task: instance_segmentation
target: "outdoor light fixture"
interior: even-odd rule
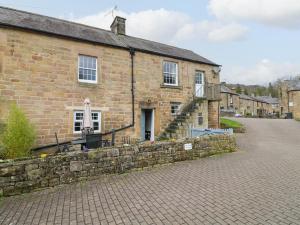
[[[221,71],[221,67],[220,66],[217,66],[213,67],[212,71],[216,74],[220,73]]]

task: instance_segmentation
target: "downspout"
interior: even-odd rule
[[[119,128],[105,133],[102,133],[102,135],[106,135],[110,134],[114,132],[118,132],[135,126],[135,107],[134,103],[135,99],[134,84],[134,63],[135,49],[131,47],[130,46],[129,51],[131,59],[131,91],[132,109],[132,120],[131,124],[124,127]]]
[[[287,91],[288,103],[287,101],[288,105],[287,103],[288,107],[288,113],[290,113],[290,108],[289,101],[290,103],[289,95],[289,91]]]

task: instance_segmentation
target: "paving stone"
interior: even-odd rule
[[[300,170],[300,146],[299,141],[300,123],[289,120],[264,120],[242,119],[242,123],[246,123],[247,133],[237,137],[240,148],[239,152],[192,161],[181,162],[171,165],[128,174],[126,176],[114,175],[106,178],[53,188],[20,196],[0,199],[0,224],[127,224],[300,224]],[[74,165],[73,169],[80,170],[81,165]],[[38,169],[33,166],[32,171]],[[283,130],[286,135],[282,135]]]

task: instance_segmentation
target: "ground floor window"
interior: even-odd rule
[[[83,128],[83,125],[84,111],[74,111],[74,119],[73,132],[76,133],[81,133],[81,129]],[[93,111],[92,112],[92,121],[94,132],[100,132],[101,130],[101,112]]]
[[[198,113],[198,125],[200,125],[198,126],[203,125],[203,114],[202,113]]]
[[[175,116],[179,114],[180,112],[181,103],[179,102],[171,102],[171,115]]]

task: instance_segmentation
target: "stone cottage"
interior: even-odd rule
[[[255,110],[255,102],[253,98],[247,95],[243,94],[239,94],[239,114],[243,115],[244,116],[254,116],[256,115]]]
[[[30,120],[35,125],[38,136],[38,145],[55,143],[54,133],[57,132],[60,141],[68,141],[80,136],[83,117],[83,102],[85,98],[89,98],[92,106],[92,114],[94,130],[99,133],[106,133],[114,129],[118,140],[128,137],[138,140],[153,139],[160,137],[176,137],[187,134],[183,131],[187,127],[219,128],[219,103],[220,97],[219,74],[219,65],[191,51],[126,35],[126,19],[117,16],[111,26],[111,31],[49,17],[12,9],[0,7],[0,92],[1,96],[0,105],[0,120],[5,120],[10,103],[15,102],[23,109]]]
[[[232,90],[223,84],[221,86],[221,96],[220,109],[222,114],[224,115],[228,115],[238,113],[239,107],[239,94],[238,94],[233,90]]]
[[[263,111],[264,109],[265,114],[270,115],[275,115],[275,114],[279,116],[280,115],[280,111],[279,100],[278,98],[274,98],[271,96],[258,96],[257,99],[261,101],[262,107]]]
[[[282,82],[281,82],[279,90],[280,115],[281,114],[282,115],[286,113],[292,113],[293,118],[298,119],[300,119],[300,80],[286,80]]]

